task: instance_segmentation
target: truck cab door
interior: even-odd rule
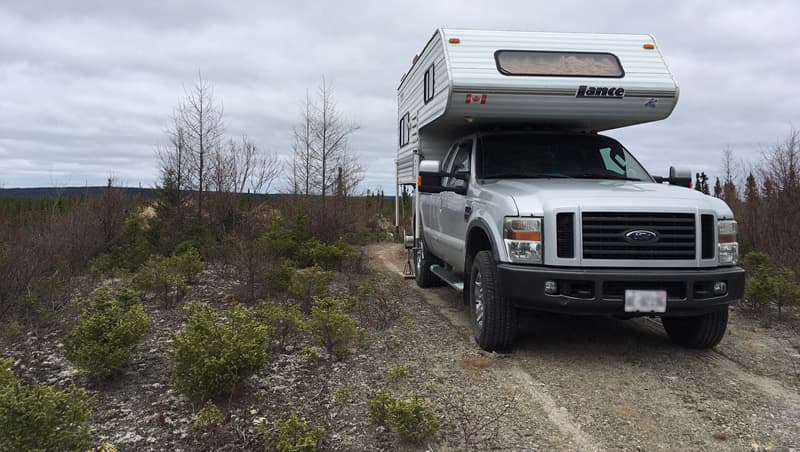
[[[467,206],[467,196],[453,191],[441,192],[443,196],[443,205],[439,220],[441,233],[440,238],[443,250],[441,256],[457,271],[463,271],[467,220],[469,216],[465,214]],[[452,157],[447,163],[444,171],[448,173],[465,173],[471,175],[471,157],[475,141],[473,136],[460,141]],[[443,187],[455,188],[460,187],[466,188],[468,181],[446,176],[443,181]]]
[[[421,211],[423,223],[423,232],[427,246],[433,254],[440,257],[444,257],[442,243],[441,217],[445,204],[445,192],[439,193],[421,193],[420,196]],[[457,141],[445,155],[440,168],[442,170],[447,166],[448,161],[452,159],[458,144]]]

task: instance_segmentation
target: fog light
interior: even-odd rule
[[[558,285],[556,281],[552,280],[549,280],[545,282],[544,287],[544,292],[549,295],[554,295],[558,294]]]
[[[727,286],[726,282],[722,281],[715,281],[713,287],[713,291],[714,295],[722,295],[726,293],[727,293]]]

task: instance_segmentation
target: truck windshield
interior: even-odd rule
[[[652,182],[651,178],[641,165],[616,141],[608,137],[593,135],[552,134],[496,134],[481,136],[478,141],[476,165],[478,178],[582,178],[645,181]]]

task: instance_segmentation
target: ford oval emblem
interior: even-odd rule
[[[646,243],[656,241],[658,238],[658,234],[654,231],[647,229],[636,229],[628,231],[624,234],[625,240],[631,243]]]

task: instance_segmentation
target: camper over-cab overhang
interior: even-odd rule
[[[653,37],[645,34],[566,33],[441,29],[436,31],[402,79],[398,89],[398,161],[401,176],[412,176],[413,153],[430,144],[434,146],[470,132],[498,127],[544,128],[585,131],[600,131],[664,119],[672,113],[678,98],[678,88]]]

